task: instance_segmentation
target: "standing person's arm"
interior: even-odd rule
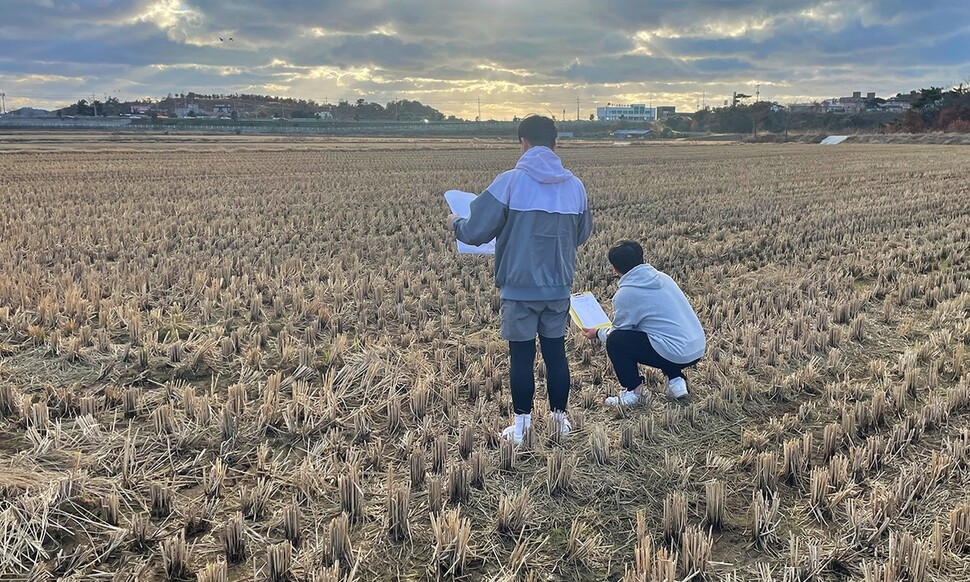
[[[469,245],[481,245],[497,237],[504,227],[508,216],[508,207],[493,196],[487,189],[470,203],[470,214],[468,218],[455,217],[451,224],[458,240]]]
[[[586,206],[580,218],[579,229],[577,235],[577,246],[583,245],[591,236],[593,228],[591,209],[589,207],[588,197],[587,199]]]

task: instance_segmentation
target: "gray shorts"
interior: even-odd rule
[[[524,301],[502,299],[500,312],[501,322],[500,336],[507,341],[523,341],[534,340],[537,334],[549,338],[564,337],[568,323],[570,303],[569,299],[556,300]]]

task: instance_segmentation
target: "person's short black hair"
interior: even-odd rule
[[[522,120],[518,127],[518,138],[526,140],[533,146],[544,146],[551,149],[555,146],[558,135],[557,129],[553,120],[548,117],[537,115],[529,115]]]
[[[609,261],[614,268],[622,274],[626,273],[638,265],[643,264],[643,250],[640,244],[631,240],[621,240],[612,246],[608,253],[608,257]]]

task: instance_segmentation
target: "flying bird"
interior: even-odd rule
[[[219,37],[220,42],[224,42],[224,39],[221,37]]]
[[[228,40],[230,41],[233,41],[233,38],[231,37],[230,36]]]

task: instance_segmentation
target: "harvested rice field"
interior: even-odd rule
[[[650,263],[671,275],[687,294],[708,335],[708,354],[689,374],[692,394],[683,403],[652,396],[640,407],[608,410],[602,400],[619,389],[604,350],[571,328],[566,347],[573,376],[569,412],[574,432],[564,439],[547,425],[541,357],[534,430],[518,449],[499,438],[511,417],[506,345],[498,338],[498,301],[488,257],[457,255],[441,193],[450,188],[478,192],[519,157],[516,143],[479,141],[395,142],[266,138],[44,138],[0,143],[0,579],[261,581],[500,580],[943,581],[970,577],[970,148],[914,145],[701,145],[612,147],[607,144],[563,143],[559,154],[587,186],[596,232],[579,254],[574,291],[592,290],[606,306],[615,289],[605,252],[619,238],[639,239]]]

